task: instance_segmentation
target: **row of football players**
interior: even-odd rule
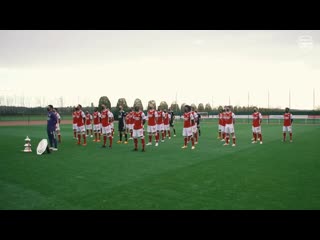
[[[118,128],[120,139],[117,143],[122,143],[122,137],[125,136],[125,141],[123,142],[127,145],[128,141],[127,135],[130,134],[130,139],[134,139],[135,149],[137,149],[137,138],[141,139],[143,152],[145,150],[144,129],[144,125],[147,119],[147,129],[149,140],[147,145],[152,145],[152,138],[154,135],[155,141],[155,146],[158,146],[161,134],[161,143],[166,138],[168,133],[168,139],[171,139],[171,133],[170,128],[172,128],[175,136],[176,136],[174,125],[174,113],[169,108],[169,112],[165,109],[163,110],[159,107],[157,112],[153,107],[149,107],[147,117],[137,106],[133,111],[132,107],[129,113],[124,113],[122,106],[120,106],[119,113],[119,117]],[[103,147],[106,147],[106,141],[109,137],[109,146],[111,149],[114,130],[113,124],[114,118],[112,112],[103,104],[101,114],[96,107],[92,116],[88,111],[85,115],[80,104],[78,105],[73,114],[73,122],[74,136],[75,140],[78,132],[78,140],[77,144],[81,144],[81,134],[83,137],[85,147],[86,143],[86,138],[88,135],[90,129],[92,137],[92,128],[91,121],[93,120],[93,127],[95,135],[95,139],[92,141],[100,142],[100,133],[102,133],[104,141]],[[193,150],[195,145],[198,141],[198,131],[200,135],[200,115],[197,114],[197,111],[192,111],[192,122],[190,119],[191,135],[187,137],[189,142],[192,135]],[[85,133],[87,130],[87,136]]]
[[[224,109],[220,109],[219,116],[219,125],[218,130],[219,132],[218,139],[221,139],[221,141],[225,141],[225,145],[229,145],[230,134],[232,136],[233,142],[232,146],[236,146],[236,140],[234,127],[235,121],[235,114],[230,110],[230,106],[225,106]],[[251,139],[253,144],[257,143],[257,141],[260,141],[260,144],[263,144],[262,137],[261,125],[263,117],[256,107],[253,109],[252,120],[252,130],[253,138]],[[292,130],[293,116],[290,112],[289,108],[285,108],[285,112],[283,116],[283,142],[287,141],[286,140],[286,135],[289,131],[290,138],[290,142],[292,142]]]

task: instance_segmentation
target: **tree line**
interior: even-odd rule
[[[175,102],[170,105],[165,101],[160,102],[158,106],[155,101],[151,100],[144,106],[142,102],[139,98],[135,99],[133,105],[128,105],[126,99],[122,98],[118,99],[116,106],[111,107],[111,102],[107,96],[102,96],[99,100],[97,107],[101,111],[101,105],[104,104],[112,111],[117,121],[119,110],[119,106],[122,105],[125,111],[129,111],[131,106],[137,106],[146,111],[151,104],[156,110],[159,105],[163,109],[167,109],[171,108],[175,115],[182,115],[184,111],[184,107],[186,103],[179,105]],[[43,115],[46,111],[46,107],[28,107],[4,106],[0,106],[0,115],[5,116],[5,115],[14,116],[41,115]],[[209,115],[214,115],[218,114],[218,109],[224,106],[212,107],[209,103],[205,104],[201,103],[196,106],[195,104],[191,104],[192,107],[196,108],[198,112],[208,112]],[[233,106],[232,110],[237,114],[252,114],[254,106]],[[284,109],[276,108],[259,108],[259,110],[262,114],[269,115],[278,115],[283,113]],[[320,110],[312,111],[314,110],[296,110],[292,109],[291,112],[295,114],[302,115],[320,115]],[[75,106],[68,106],[66,107],[58,108],[59,112],[64,116],[69,115],[71,116]],[[83,111],[88,111],[92,113],[95,107],[89,106],[83,106]]]

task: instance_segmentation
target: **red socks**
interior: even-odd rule
[[[134,142],[135,149],[137,149],[138,139],[137,140],[135,137]]]
[[[112,141],[113,139],[111,135],[109,138],[109,146],[112,147]]]

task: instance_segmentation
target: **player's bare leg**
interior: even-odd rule
[[[290,138],[290,142],[294,141],[292,139],[292,132],[289,132]]]
[[[161,142],[164,142],[164,138],[165,134],[164,131],[161,131],[162,138]]]
[[[73,134],[74,132],[74,139],[77,139],[77,132],[74,128],[73,132],[74,130]]]
[[[168,139],[171,139],[171,133],[169,129],[168,132]]]
[[[287,141],[286,140],[286,132],[283,132],[283,142]]]
[[[221,130],[219,130],[217,139],[222,139],[222,134]]]
[[[93,131],[94,130],[90,129],[91,136],[90,136],[92,139],[93,135]]]
[[[89,129],[86,129],[87,134],[85,135],[88,136],[89,136]]]

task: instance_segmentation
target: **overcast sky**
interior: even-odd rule
[[[228,104],[230,99],[232,105],[247,105],[249,92],[249,104],[261,107],[268,107],[268,90],[270,91],[270,107],[285,107],[289,105],[289,89],[291,93],[291,108],[313,108],[313,89],[315,89],[316,106],[320,106],[320,31],[172,31],[65,31],[0,31],[0,86],[1,102],[5,102],[7,98],[16,96],[16,105],[20,103],[19,97],[24,96],[26,106],[38,106],[41,97],[43,106],[52,103],[59,106],[58,98],[63,97],[63,106],[76,105],[79,101],[82,105],[97,104],[100,96],[107,95],[114,106],[119,98],[125,97],[129,105],[133,104],[135,98],[140,98],[145,106],[148,100],[165,101],[170,105],[177,98],[179,106],[183,103],[209,103],[215,106]]]

